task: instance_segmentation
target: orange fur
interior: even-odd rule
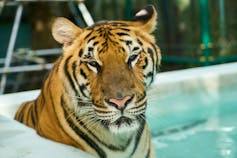
[[[147,15],[139,17],[135,17],[136,21],[116,21],[102,22],[90,27],[83,29],[76,26],[68,20],[64,18],[59,18],[55,20],[52,29],[53,38],[63,45],[63,54],[56,62],[46,81],[45,81],[40,94],[35,101],[23,103],[15,115],[15,119],[36,130],[39,135],[62,143],[74,146],[94,155],[98,157],[133,157],[154,157],[154,152],[151,143],[149,129],[145,121],[146,97],[146,89],[152,81],[160,63],[161,57],[159,48],[155,43],[155,39],[150,33],[153,31],[156,24],[156,13],[153,6],[145,8]],[[119,107],[108,101],[125,98],[129,98],[125,105]]]

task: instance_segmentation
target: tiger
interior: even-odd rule
[[[157,13],[154,5],[147,5],[135,14],[131,20],[114,20],[100,21],[88,27],[81,28],[69,20],[63,17],[56,18],[52,24],[52,35],[56,41],[62,44],[62,53],[55,62],[53,67],[46,78],[44,82],[38,97],[32,101],[22,103],[15,115],[16,120],[35,130],[41,136],[58,142],[76,147],[98,158],[155,158],[154,148],[152,144],[150,131],[146,120],[147,96],[146,92],[154,79],[154,77],[159,70],[161,59],[160,49],[156,42],[153,32],[156,28],[157,18]]]

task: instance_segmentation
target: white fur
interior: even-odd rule
[[[143,16],[148,14],[147,10],[143,9],[137,13],[136,14],[135,16]]]

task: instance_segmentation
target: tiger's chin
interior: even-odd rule
[[[129,118],[123,116],[119,118],[115,121],[109,124],[108,127],[111,132],[115,134],[120,134],[131,133],[135,131],[139,128],[139,122],[137,120],[133,120]]]

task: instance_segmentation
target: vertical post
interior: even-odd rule
[[[78,7],[81,13],[83,18],[87,25],[88,26],[90,26],[94,24],[94,21],[92,17],[84,3],[84,0],[78,0]]]
[[[202,53],[204,56],[205,61],[205,65],[209,65],[210,49],[211,44],[210,31],[209,14],[209,9],[208,0],[200,0],[200,4],[201,20],[201,38],[202,42],[201,45]]]
[[[5,1],[3,0],[4,1],[0,1],[0,16],[2,12],[2,9],[3,11]]]
[[[23,10],[23,5],[21,4],[19,4],[17,8],[16,15],[14,21],[12,30],[9,43],[8,47],[5,61],[4,65],[4,69],[8,69],[10,65],[15,44],[18,31],[21,18]],[[3,94],[4,93],[7,79],[7,75],[5,74],[3,74],[1,80],[0,90],[0,94]]]
[[[225,50],[226,40],[226,35],[225,26],[226,28],[225,23],[225,4],[224,0],[219,0],[219,24],[220,36],[219,40],[221,48],[220,51],[220,55],[223,56],[225,55],[225,52],[226,48]]]
[[[220,26],[219,24],[220,30],[220,34],[221,38],[223,38],[224,39],[226,35],[225,28],[225,5],[224,0],[219,0],[219,7],[220,21]]]
[[[127,20],[131,20],[132,16],[132,1],[130,0],[125,0],[125,19]]]

